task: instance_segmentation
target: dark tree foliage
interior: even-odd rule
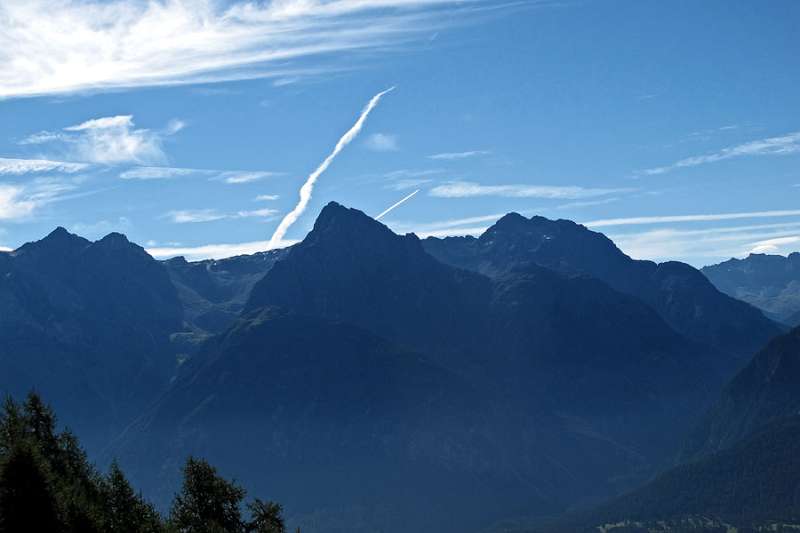
[[[170,515],[171,524],[180,532],[239,532],[245,530],[240,508],[246,492],[241,487],[219,476],[215,468],[203,460],[190,457],[185,465],[182,491],[175,496]]]
[[[25,531],[56,533],[216,533],[285,533],[281,505],[256,499],[247,506],[251,515],[249,520],[243,517],[242,510],[246,490],[218,475],[215,468],[203,460],[189,458],[184,469],[183,489],[174,499],[170,520],[165,521],[150,503],[134,491],[117,463],[112,464],[107,475],[101,475],[88,460],[76,437],[68,431],[56,431],[56,416],[37,394],[31,393],[22,404],[7,398],[0,412],[0,533]]]
[[[141,533],[157,532],[163,530],[163,525],[160,517],[153,507],[138,494],[136,494],[116,462],[111,465],[108,476],[103,480],[102,489],[106,506],[106,514],[105,529],[110,532]]]
[[[0,473],[0,532],[39,531],[57,532],[63,529],[59,520],[57,505],[41,461],[34,450],[22,444],[14,447],[4,459]]]
[[[248,526],[248,531],[254,533],[286,533],[286,529],[282,515],[283,508],[280,504],[273,502],[265,502],[257,498],[252,503],[248,504],[248,508],[251,514],[251,520]]]

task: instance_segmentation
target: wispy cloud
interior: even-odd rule
[[[619,201],[619,198],[615,197],[601,199],[570,202],[556,206],[555,209],[565,210],[566,209],[573,209],[597,206],[600,205],[604,205],[612,203]]]
[[[368,136],[364,143],[365,146],[372,151],[383,152],[397,151],[399,148],[397,137],[394,135],[383,133],[375,133],[369,136]]]
[[[489,226],[481,225],[483,226],[450,228],[438,230],[424,230],[413,232],[421,239],[423,239],[431,237],[440,238],[444,237],[469,236],[477,237],[484,233],[488,228]]]
[[[98,238],[115,231],[120,232],[128,231],[132,226],[132,221],[127,217],[122,216],[114,220],[101,220],[90,223],[79,222],[72,225],[70,229],[74,233],[89,238]]]
[[[183,122],[176,120],[170,121],[162,130],[155,130],[136,128],[131,114],[91,119],[76,125],[65,127],[61,132],[40,132],[22,140],[20,144],[53,144],[68,154],[70,159],[84,163],[113,164],[129,163],[148,164],[163,162],[167,160],[162,147],[165,138],[178,132],[184,127]]]
[[[431,183],[433,180],[429,178],[410,178],[408,179],[401,179],[394,182],[388,185],[387,184],[387,188],[392,189],[397,191],[401,191],[419,187],[426,184]]]
[[[84,170],[90,166],[86,164],[36,159],[24,159],[0,158],[0,175],[17,175],[49,172],[74,173]]]
[[[399,191],[417,188],[433,181],[432,176],[440,174],[445,171],[441,169],[401,169],[396,171],[388,172],[382,176],[390,182],[386,186],[386,188]]]
[[[55,178],[38,178],[29,183],[23,184],[0,184],[0,220],[15,220],[28,218],[33,215],[36,210],[48,204],[70,197],[77,187],[72,181]]]
[[[279,195],[271,195],[263,194],[265,195],[260,195],[256,196],[255,201],[272,201],[277,200],[279,199]]]
[[[439,168],[435,168],[431,169],[402,169],[384,173],[382,177],[393,180],[412,178],[417,178],[435,174],[440,174],[444,172],[444,170]]]
[[[30,215],[36,207],[36,203],[26,196],[23,188],[19,186],[7,185],[0,185],[0,220],[5,220],[21,218]]]
[[[168,167],[155,167],[145,166],[143,167],[134,167],[123,172],[118,176],[122,179],[131,180],[146,180],[169,179],[177,177],[187,176],[201,172],[205,172],[195,169]]]
[[[123,172],[118,176],[122,179],[134,180],[147,180],[168,179],[191,176],[203,176],[216,181],[221,181],[228,184],[243,184],[258,181],[283,174],[279,172],[263,171],[241,171],[231,170],[227,171],[204,169],[199,169],[172,167],[141,166],[128,169]]]
[[[270,2],[197,0],[189,2],[177,0],[130,1],[123,0],[7,0],[0,4],[0,98],[53,94],[102,89],[215,82],[240,79],[269,78],[286,80],[328,68],[331,57],[338,53],[379,51],[415,38],[425,39],[434,30],[452,22],[454,12],[480,9],[471,4],[449,0],[286,0]],[[294,64],[302,59],[308,60],[300,66]]]
[[[453,198],[483,197],[490,196],[499,197],[522,198],[563,199],[567,200],[597,197],[633,191],[635,189],[625,188],[588,188],[577,186],[557,186],[516,184],[510,185],[485,185],[473,182],[461,181],[455,181],[431,188],[429,194],[436,197]]]
[[[172,222],[181,224],[188,223],[200,223],[221,220],[229,217],[228,215],[221,213],[214,209],[202,209],[198,210],[174,210],[166,213],[165,217],[171,220]]]
[[[685,222],[692,222],[715,221],[757,218],[765,218],[795,216],[800,216],[800,210],[773,210],[771,211],[739,212],[729,213],[678,215],[650,216],[605,219],[586,222],[585,225],[589,227],[602,227],[632,225],[653,224]]]
[[[757,140],[725,148],[716,152],[682,159],[669,165],[647,169],[642,172],[646,175],[660,175],[678,169],[692,167],[739,157],[750,156],[777,155],[786,155],[800,152],[800,132],[794,132],[783,136],[773,137]]]
[[[188,223],[202,223],[223,220],[249,218],[270,218],[278,212],[273,209],[263,208],[265,209],[248,210],[244,210],[233,213],[224,213],[214,209],[182,210],[174,210],[165,214],[164,217],[175,223],[183,224]]]
[[[421,238],[431,237],[456,236],[471,235],[476,236],[481,234],[485,231],[495,222],[504,216],[505,212],[492,214],[442,220],[424,223],[387,223],[395,232],[402,233],[412,232],[416,234]]]
[[[780,237],[759,241],[753,244],[753,246],[750,250],[750,253],[779,253],[785,250],[788,245],[796,248],[796,246],[800,241],[800,235],[793,235],[795,236]]]
[[[448,161],[464,159],[469,158],[486,155],[490,154],[492,152],[485,150],[472,150],[474,151],[454,152],[449,152],[433,154],[428,156],[429,159],[436,160],[441,160]]]
[[[239,243],[221,244],[209,244],[194,246],[155,246],[147,248],[147,252],[154,257],[161,259],[179,256],[183,256],[188,260],[219,259],[240,255],[251,254],[276,248],[282,248],[296,244],[297,240],[285,240],[273,244],[269,241],[255,241]]]
[[[264,171],[238,172],[233,171],[222,172],[220,179],[228,184],[242,184],[249,183],[280,175],[280,173]]]
[[[273,209],[265,208],[260,209],[252,210],[245,210],[237,212],[234,216],[234,218],[261,217],[270,217],[277,214],[277,210]]]
[[[716,261],[732,257],[743,257],[750,253],[774,253],[778,251],[793,251],[787,247],[797,243],[792,239],[799,234],[800,223],[793,223],[716,227],[692,230],[665,228],[609,236],[621,249],[633,257],[639,259],[662,260],[681,259],[689,261],[700,267],[703,262]]]

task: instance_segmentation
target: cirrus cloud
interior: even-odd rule
[[[800,132],[795,132],[785,135],[756,140],[737,145],[724,148],[716,152],[685,158],[669,165],[651,168],[643,171],[644,175],[660,175],[677,169],[693,167],[734,158],[746,156],[781,155],[800,153]]]
[[[277,210],[266,208],[253,210],[243,210],[233,213],[224,213],[214,209],[180,210],[173,210],[163,216],[175,223],[181,224],[190,223],[200,223],[224,220],[248,218],[269,218],[276,214]]]
[[[455,11],[478,10],[468,2],[449,0],[283,0],[271,2],[196,0],[4,0],[0,9],[0,98],[70,93],[80,91],[268,78],[285,81],[342,68],[329,61],[334,54],[385,50],[388,46],[401,44],[451,23]],[[310,60],[298,66],[299,60]]]
[[[132,115],[118,115],[91,119],[76,125],[68,126],[57,132],[44,131],[36,133],[22,140],[19,144],[54,145],[69,155],[69,159],[81,162],[109,165],[126,163],[147,164],[163,162],[167,159],[162,147],[164,139],[183,129],[184,123],[178,120],[172,120],[162,130],[155,130],[136,128]]]
[[[374,133],[367,138],[364,144],[370,150],[378,152],[384,152],[397,151],[399,148],[397,138],[395,135],[380,133]]]
[[[589,188],[578,186],[527,185],[523,184],[486,185],[474,182],[462,181],[454,181],[431,188],[429,192],[431,196],[446,198],[463,198],[492,196],[497,197],[523,198],[562,199],[570,200],[597,197],[628,192],[635,190],[630,188]]]
[[[50,172],[56,172],[72,174],[86,169],[89,165],[81,163],[76,163],[38,159],[26,159],[0,158],[0,175],[15,175],[30,174]]]

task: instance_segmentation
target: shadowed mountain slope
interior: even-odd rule
[[[285,255],[288,248],[215,260],[207,260],[188,262],[183,256],[162,261],[177,291],[183,310],[184,329],[173,336],[173,343],[181,358],[191,356],[209,336],[224,331],[236,320],[246,303],[253,287],[276,262]]]
[[[59,228],[43,239],[0,257],[0,364],[3,370],[0,386],[4,392],[19,396],[34,388],[45,395],[64,416],[65,423],[80,431],[90,447],[109,437],[114,427],[129,420],[165,388],[175,366],[168,337],[181,325],[181,307],[175,290],[163,266],[122,235],[113,233],[96,242],[91,242]]]
[[[731,382],[723,391],[720,398],[700,425],[693,433],[684,453],[687,458],[706,455],[730,447],[760,427],[778,419],[800,413],[800,327],[771,341]]]
[[[723,452],[676,467],[660,475],[644,487],[591,511],[575,514],[552,525],[528,530],[543,533],[595,532],[603,525],[607,530],[630,533],[659,532],[791,531],[800,527],[800,417],[794,416],[766,425]]]

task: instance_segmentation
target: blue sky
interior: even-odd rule
[[[792,1],[599,1],[452,2],[441,0],[283,0],[274,2],[5,0],[0,8],[0,247],[9,248],[40,238],[58,225],[93,239],[120,230],[158,256],[218,257],[265,249],[282,218],[296,207],[300,187],[355,123],[370,98],[394,85],[365,119],[363,127],[318,178],[307,208],[287,230],[286,242],[303,238],[323,204],[333,200],[376,215],[416,190],[420,191],[381,219],[396,231],[436,235],[477,233],[506,211],[573,219],[609,235],[631,256],[658,260],[677,259],[700,265],[753,252],[785,253],[800,249],[800,60],[800,3]]]

